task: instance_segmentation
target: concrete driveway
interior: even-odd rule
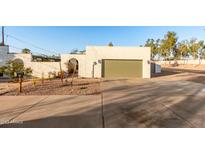
[[[76,96],[18,96],[14,97],[8,96],[0,96],[0,119],[1,127],[84,127],[163,127],[167,128],[174,127],[205,127],[205,76],[204,72],[195,72],[179,70],[169,70],[169,72],[160,76],[149,79],[128,80],[124,79],[103,81],[101,84],[102,94],[98,95]],[[5,125],[4,122],[10,122],[15,123]]]

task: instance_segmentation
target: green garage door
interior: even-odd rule
[[[102,72],[102,77],[109,78],[116,78],[114,77],[121,78],[131,78],[142,77],[142,60],[127,60],[105,59],[104,61],[103,59]]]

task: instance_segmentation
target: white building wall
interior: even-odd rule
[[[125,59],[142,60],[143,62],[143,78],[150,78],[150,48],[146,47],[116,47],[100,46],[102,47],[96,46],[88,46],[86,49],[86,66],[87,64],[86,71],[86,77],[92,77],[93,67],[93,63],[96,62],[96,64],[94,67],[94,77],[101,77],[102,75],[102,59]]]

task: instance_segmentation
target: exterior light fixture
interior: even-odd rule
[[[150,60],[147,60],[147,63],[150,64]]]
[[[98,63],[101,64],[102,62],[102,60],[98,60]]]

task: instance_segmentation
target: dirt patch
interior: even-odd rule
[[[28,82],[25,86],[23,83],[23,92],[21,93],[18,92],[18,83],[16,83],[16,87],[4,94],[2,95],[8,96],[27,95],[92,95],[99,94],[100,90],[100,83],[98,79],[74,79],[73,86],[71,86],[71,79],[68,80],[63,82],[63,85],[61,81],[62,80],[56,79],[54,80],[44,80],[44,81],[43,85],[40,81],[35,83],[37,84],[34,86],[31,81],[28,85]]]
[[[183,64],[175,66],[169,65],[161,65],[162,68],[167,69],[173,69],[183,72],[191,72],[196,73],[205,74],[205,64],[194,64],[196,65],[192,64],[186,64],[182,65]]]
[[[159,81],[163,80],[168,81],[190,81],[198,83],[205,84],[205,65],[194,65],[187,64],[183,65],[179,65],[174,67],[170,65],[161,65],[162,67],[162,72],[157,74],[152,74],[152,78],[150,79],[153,81]]]

